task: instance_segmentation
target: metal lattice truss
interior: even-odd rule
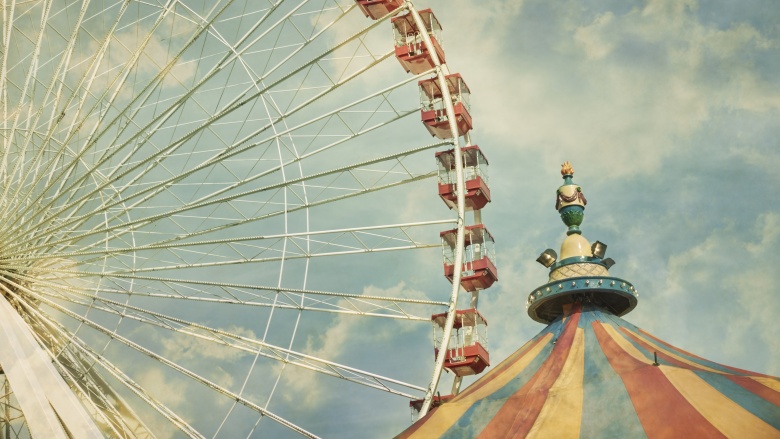
[[[0,411],[2,414],[2,423],[0,423],[0,430],[4,438],[14,439],[21,438],[26,438],[30,436],[29,429],[24,418],[24,414],[15,397],[5,374],[3,373],[0,377],[0,388],[2,391],[0,395]]]

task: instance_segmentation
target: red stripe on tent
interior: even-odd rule
[[[533,377],[520,389],[512,395],[493,417],[477,438],[494,438],[501,434],[506,438],[523,438],[527,435],[537,418],[547,398],[549,390],[560,374],[573,342],[580,316],[581,304],[577,303],[572,310],[564,329],[551,353]]]
[[[780,393],[764,385],[748,376],[734,375],[722,372],[722,376],[726,377],[737,384],[754,394],[780,407]],[[708,370],[702,369],[680,361],[662,352],[657,352],[658,357],[663,360],[676,367],[692,370],[698,370],[708,372]],[[630,337],[639,344],[649,351],[654,351],[652,347],[639,338],[630,333],[626,328],[620,327],[621,331]]]
[[[668,380],[659,368],[638,360],[622,349],[611,337],[599,322],[594,322],[592,326],[602,350],[615,371],[621,378],[628,392],[630,398],[645,432],[650,439],[663,438],[724,438],[723,434],[708,422],[679,392]]]
[[[639,332],[652,339],[662,344],[679,352],[694,358],[707,362],[715,364],[732,371],[739,373],[755,376],[771,378],[777,378],[772,376],[737,368],[722,364],[711,361],[689,352],[672,345],[667,342],[656,337],[642,329],[638,329]]]
[[[780,405],[780,393],[748,377],[731,375],[726,375],[730,380],[736,383],[752,393],[779,407]]]

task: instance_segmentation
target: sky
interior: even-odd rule
[[[488,321],[491,362],[496,365],[544,327],[528,318],[524,305],[528,293],[547,282],[547,270],[534,260],[546,247],[558,250],[566,232],[554,207],[562,162],[570,160],[575,170],[574,182],[581,185],[589,202],[581,228],[586,239],[607,243],[607,256],[617,261],[610,274],[631,281],[640,293],[639,304],[625,319],[678,347],[719,363],[780,376],[780,327],[774,310],[779,309],[780,213],[776,188],[780,180],[775,168],[780,159],[780,7],[772,1],[729,2],[725,1],[504,1],[433,0],[414,2],[419,9],[431,7],[443,26],[443,45],[450,71],[462,74],[472,93],[473,143],[478,144],[490,161],[491,204],[483,210],[483,220],[495,238],[500,282],[480,295],[479,308]],[[399,430],[390,424],[375,437],[385,437]],[[451,378],[445,376],[439,388],[447,394]]]
[[[496,237],[501,275],[500,287],[485,293],[484,308],[491,321],[491,339],[498,351],[506,354],[537,329],[520,311],[501,312],[511,300],[517,305],[532,288],[545,282],[545,270],[533,261],[545,247],[558,248],[565,232],[553,208],[561,162],[572,161],[576,181],[589,199],[582,236],[609,244],[608,255],[618,262],[610,273],[632,281],[640,292],[640,304],[626,319],[678,346],[723,363],[776,375],[780,374],[780,327],[772,310],[779,306],[777,265],[780,216],[775,191],[778,178],[772,168],[780,156],[780,81],[777,74],[780,63],[780,8],[772,2],[746,2],[737,7],[726,1],[572,2],[503,1],[479,2],[430,3],[444,25],[450,68],[463,74],[473,93],[476,141],[490,158],[494,202],[485,210],[484,218]],[[446,29],[470,29],[463,33]]]
[[[775,170],[780,158],[780,7],[772,0],[726,1],[658,0],[642,1],[418,0],[417,9],[431,7],[444,28],[442,42],[450,71],[460,73],[471,90],[472,139],[488,157],[492,200],[481,215],[496,241],[499,283],[480,294],[479,309],[489,322],[490,356],[494,367],[545,327],[526,316],[527,294],[547,282],[547,270],[534,261],[543,249],[558,249],[566,233],[554,207],[562,162],[572,162],[575,181],[588,197],[582,236],[608,244],[607,256],[617,261],[610,274],[630,281],[639,291],[639,305],[623,318],[676,346],[713,361],[776,376],[780,375],[780,328],[773,311],[780,308],[780,209],[776,193],[780,178]],[[200,339],[125,320],[115,330],[213,381],[261,403],[274,394],[269,409],[327,437],[387,438],[410,425],[407,401],[326,378]],[[188,305],[135,297],[133,303],[252,339],[266,338],[271,343],[426,386],[433,363],[430,323],[307,313],[278,310],[272,315],[266,308]],[[434,248],[416,252],[377,252],[369,256],[316,258],[304,279],[296,274],[306,269],[302,260],[265,265],[249,263],[209,269],[183,269],[174,274],[198,279],[398,297],[448,300],[450,286],[441,273],[441,250]],[[432,180],[291,214],[285,223],[274,219],[228,230],[216,238],[299,231],[451,218]],[[191,422],[211,433],[234,405],[221,433],[237,437],[258,414],[166,370],[156,361],[113,342],[100,352],[124,364],[122,369],[174,409],[186,411]],[[308,161],[299,176],[434,142],[415,115],[402,130],[364,135],[354,149],[336,149]],[[258,165],[282,160],[282,148],[258,147],[217,165],[224,166],[191,186],[171,187],[177,202],[199,196],[202,181],[225,186],[252,174]],[[254,101],[211,129],[226,131],[225,138],[240,138],[271,114]],[[375,89],[410,78],[391,57],[354,83]],[[170,56],[172,44],[180,44],[193,26],[170,25],[182,34],[150,40],[148,58]],[[186,55],[161,88],[174,96],[179,85],[198,77]],[[232,69],[225,69],[201,99],[215,105],[231,93]],[[371,22],[354,10],[345,23],[323,39],[333,45]],[[236,205],[196,220],[189,232],[245,214]],[[217,245],[202,252],[204,260],[252,255],[254,250],[231,251]],[[211,39],[191,50],[205,60],[224,53],[221,42]],[[268,66],[262,39],[244,58],[248,66]],[[242,198],[251,216],[266,212],[252,205],[281,203],[278,194],[266,199]],[[265,419],[256,433],[286,438],[290,431]],[[169,224],[154,223],[139,239],[158,239],[157,233],[180,233]],[[107,72],[127,61],[127,51],[112,49],[106,57]],[[403,165],[431,169],[434,163],[433,148]],[[189,261],[187,256],[153,253],[143,264]],[[395,98],[415,108],[417,87],[411,82]],[[332,101],[341,106],[357,97],[352,82]],[[144,32],[122,31],[117,41],[132,47]],[[156,135],[182,134],[191,126],[172,122]],[[177,162],[171,173],[180,172],[201,156],[194,153]],[[335,193],[355,181],[336,180],[322,183]],[[212,138],[191,147],[210,156]],[[169,206],[164,194],[150,200],[150,208]],[[222,20],[216,28],[228,35],[235,21]],[[154,62],[144,60],[139,75],[154,73]],[[48,40],[54,59],[65,41]],[[145,83],[140,80],[121,91],[131,96]],[[327,60],[337,72],[349,56]],[[452,376],[444,377],[439,391],[447,394]],[[195,124],[200,116],[182,111],[181,117]],[[441,225],[424,231],[436,242]],[[179,286],[166,283],[151,291],[173,291]],[[373,34],[390,40],[389,27]],[[91,342],[89,330],[79,329],[79,337]],[[123,278],[114,281],[117,289],[126,288]],[[300,118],[317,116],[316,106]],[[245,294],[238,286],[225,294]],[[177,434],[169,427],[159,437]],[[79,111],[67,111],[66,122]]]
[[[546,271],[533,260],[546,247],[558,249],[565,232],[553,208],[560,164],[567,160],[575,167],[575,179],[589,199],[582,228],[584,237],[609,244],[607,255],[618,261],[610,273],[631,281],[640,292],[639,305],[626,319],[670,343],[714,361],[773,375],[780,375],[780,324],[773,312],[778,308],[780,217],[774,167],[780,157],[780,24],[780,8],[774,2],[680,1],[595,2],[491,1],[429,2],[443,24],[449,66],[463,75],[472,90],[476,140],[491,161],[493,202],[482,215],[497,240],[500,285],[484,293],[480,307],[490,322],[491,354],[503,358],[541,328],[524,314],[521,303],[533,288],[546,282]]]

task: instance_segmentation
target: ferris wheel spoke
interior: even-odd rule
[[[280,133],[272,137],[260,142],[253,143],[242,148],[238,148],[229,153],[223,152],[211,159],[194,168],[173,177],[152,187],[148,187],[144,190],[131,194],[131,198],[156,189],[161,189],[198,171],[219,162],[262,144],[289,134],[297,130],[342,111],[347,111],[352,107],[375,97],[382,96],[386,100],[386,94],[412,80],[407,80],[352,103],[326,114],[303,123],[295,127]],[[307,154],[300,159],[306,158],[331,148],[345,141],[383,126],[383,124],[378,124],[360,132],[351,134]],[[76,218],[64,221],[57,226],[57,229],[61,229],[84,217],[90,217],[91,213]],[[396,115],[395,119],[414,114],[416,110]],[[254,177],[259,178],[283,167],[280,166]],[[111,207],[126,200],[120,200],[106,206]],[[74,205],[76,203],[72,203],[71,205],[61,208],[61,212]],[[83,204],[87,200],[86,195],[79,202]],[[142,175],[137,175],[132,181],[137,181]],[[239,145],[252,137],[248,137],[237,144]],[[104,187],[108,183],[104,181],[99,187]],[[124,188],[130,187],[130,183],[127,183]],[[156,195],[156,192],[152,192],[150,196]],[[77,211],[73,210],[68,217]]]
[[[389,297],[361,294],[333,292],[220,282],[215,282],[137,275],[113,275],[117,280],[143,282],[143,286],[132,290],[123,289],[123,284],[116,282],[117,288],[101,287],[99,292],[118,297],[144,297],[163,300],[179,300],[187,302],[266,307],[273,307],[298,310],[305,312],[319,312],[420,321],[430,321],[429,312],[423,317],[408,309],[408,307],[423,308],[429,311],[431,307],[447,306],[446,302],[400,297]],[[64,284],[67,280],[92,277],[81,273],[58,273],[59,283],[44,280],[40,282],[56,291],[60,290],[77,291],[76,285]],[[23,275],[18,278],[32,281],[34,278]]]
[[[64,151],[70,152],[67,147],[67,142],[75,133],[77,128],[84,124],[94,108],[100,101],[96,100],[92,108],[86,115],[81,116],[88,97],[92,95],[91,90],[94,81],[99,72],[100,65],[122,17],[128,6],[127,1],[119,6],[119,10],[113,23],[100,40],[88,32],[84,32],[91,37],[93,41],[100,41],[98,49],[91,57],[80,78],[74,86],[70,87],[70,93],[62,104],[54,103],[55,110],[61,107],[62,111],[57,118],[57,122],[53,124],[42,143],[48,143],[55,133],[55,129],[68,113],[70,122],[63,131],[65,140],[61,145],[60,150],[56,156],[49,161],[50,165],[58,162]],[[45,148],[39,148],[38,154],[32,162],[31,167],[35,168],[37,173],[37,165],[42,159]],[[27,148],[33,137],[28,136],[21,149]],[[33,182],[30,186],[37,186],[38,175],[31,175]],[[27,187],[27,184],[19,184],[17,190],[18,192],[23,187]],[[47,172],[45,167],[41,173],[41,178]],[[72,70],[71,66],[66,66],[64,70]],[[79,22],[75,27],[79,27]],[[64,79],[60,82],[65,83]]]
[[[356,37],[353,37],[331,49],[308,63],[296,69],[262,90],[255,92],[248,97],[245,96],[254,89],[254,84],[241,92],[220,110],[208,118],[197,128],[178,141],[148,156],[141,163],[136,163],[127,170],[119,173],[119,177],[115,176],[79,199],[76,203],[80,203],[126,174],[144,164],[155,161],[161,156],[165,156],[174,150],[186,140],[191,138],[199,132],[214,124],[218,120],[222,118],[266,92],[270,88],[282,82],[304,68],[309,64],[315,63],[320,58]],[[200,87],[221,70],[222,64],[212,67],[212,70],[194,86],[181,95],[174,103],[165,110],[160,112],[154,119],[141,128],[120,146],[111,149],[110,153],[104,155],[85,175],[87,175],[105,163],[112,157],[131,143],[141,139],[140,143],[134,147],[131,151],[114,169],[119,170],[129,159],[135,155],[135,151],[145,144],[148,140]],[[229,61],[234,57],[239,57],[240,53],[229,52],[222,61]],[[83,182],[83,177],[72,183],[66,192]],[[266,77],[285,64],[281,62],[265,75]],[[98,134],[87,146],[91,145],[103,135]],[[219,14],[215,14],[208,26],[201,26],[204,31]],[[302,44],[291,56],[304,48],[307,44]],[[160,81],[164,75],[158,75],[154,81]],[[194,42],[198,34],[192,38],[190,43]],[[173,61],[165,68],[169,70]],[[249,45],[241,50],[246,51]],[[227,8],[226,4],[220,12]],[[282,19],[279,23],[283,23],[286,19]],[[340,15],[333,23],[342,17]],[[319,33],[311,39],[318,37]],[[248,38],[249,34],[242,41]],[[122,113],[115,120],[119,119]],[[131,107],[126,107],[126,111]],[[113,121],[109,126],[113,125]]]
[[[360,195],[394,187],[423,179],[435,177],[435,173],[419,176],[369,188],[359,191],[317,200],[312,202],[298,205],[294,207],[289,207],[285,210],[277,211],[249,218],[242,220],[216,226],[196,233],[199,235],[204,235],[208,233],[213,233],[223,230],[260,221],[284,214],[336,202]],[[4,255],[6,257],[14,256],[25,252],[34,251],[46,246],[35,246],[37,247],[18,248],[16,252],[12,252]],[[182,241],[186,238],[194,236],[196,234],[189,234],[185,235],[173,235],[164,242]],[[421,247],[412,245],[393,249],[399,249],[403,248],[407,249],[433,247],[438,246],[438,244],[432,244]],[[74,239],[70,238],[63,238],[53,243],[56,244],[68,244]],[[134,225],[138,224],[147,225],[150,221],[142,223],[134,221]],[[245,259],[241,259],[236,263],[243,263],[250,262]],[[259,204],[263,207],[271,203],[267,201]],[[97,234],[96,232],[91,232],[83,234],[86,236]],[[264,260],[266,262],[280,260],[277,258]],[[112,272],[112,274],[121,274],[118,272]],[[251,262],[257,262],[260,260],[255,260]],[[349,254],[345,252],[343,254]]]
[[[28,89],[31,88],[30,96],[33,96],[37,79],[37,69],[35,68],[41,48],[44,32],[45,24],[53,2],[50,0],[42,7],[41,18],[41,24],[31,56],[31,67],[25,76],[24,84],[21,88],[20,98],[15,110],[12,125],[9,132],[4,130],[3,134],[5,139],[13,139],[17,130],[20,118],[23,113],[25,98],[28,94]],[[8,160],[8,156],[11,148],[5,141],[2,162],[3,166],[0,172],[1,179],[4,180],[5,172],[5,164]],[[5,76],[3,73],[0,77],[0,88],[4,97],[5,83]],[[8,199],[8,191],[12,185],[6,184],[2,195],[2,199]],[[3,208],[2,214],[6,216],[11,203]],[[2,71],[4,71],[7,56],[4,56]],[[29,105],[28,114],[32,111],[32,105]],[[7,116],[6,111],[4,111],[4,123]],[[3,55],[7,54],[7,50],[3,50]],[[4,98],[4,106],[8,104]],[[5,43],[5,35],[3,35],[3,40]]]
[[[299,367],[408,398],[413,399],[414,395],[403,392],[401,388],[419,391],[426,390],[421,387],[354,368],[296,351],[275,346],[269,343],[177,318],[101,297],[73,291],[72,294],[89,299],[84,303],[70,296],[67,303],[91,307],[106,313],[118,315],[150,325],[216,344]],[[93,328],[154,359],[161,361],[178,372],[197,380],[208,381],[170,360],[141,346],[119,334],[63,306],[48,298],[48,294],[42,292],[36,295],[41,301],[74,319],[84,323]],[[209,382],[214,390],[231,397],[238,395],[214,383]],[[92,305],[93,301],[101,302],[106,306]]]
[[[269,294],[265,297],[260,297],[264,301],[256,301],[216,298],[208,298],[192,296],[180,296],[168,294],[140,293],[134,292],[132,296],[180,300],[194,302],[203,302],[215,304],[272,307],[281,309],[298,310],[302,312],[322,312],[355,316],[388,318],[412,321],[429,322],[431,317],[416,315],[404,308],[400,302],[393,298],[376,299],[359,297],[355,298],[343,298],[336,302],[318,299],[298,293],[291,293],[285,289],[276,294]],[[102,290],[102,292],[108,293],[127,294],[121,291],[110,291]],[[386,301],[390,304],[382,304]]]
[[[36,128],[41,117],[47,111],[50,116],[46,118],[45,127],[43,131],[45,135],[43,144],[52,137],[57,126],[64,116],[65,107],[60,110],[61,106],[60,102],[63,98],[63,91],[66,87],[66,82],[65,77],[68,72],[74,49],[78,40],[78,32],[82,25],[87,9],[89,2],[83,2],[78,15],[67,40],[68,42],[62,53],[57,66],[54,72],[51,76],[51,82],[47,88],[42,102],[48,105],[41,105],[33,119],[31,125]],[[20,147],[21,151],[25,151],[32,137],[28,136]],[[56,113],[59,109],[60,113]]]
[[[239,343],[232,345],[242,350],[254,352],[257,346],[277,352],[272,358],[279,359],[281,355],[275,355],[280,352],[288,356],[294,354],[305,360],[307,368],[311,368],[309,361],[318,361],[326,365],[326,369],[335,368],[346,372],[337,374],[343,379],[346,375],[366,373],[358,370],[274,346],[269,344],[172,317],[131,305],[126,302],[117,301],[84,292],[78,287],[42,280],[40,284],[49,288],[41,291],[32,291],[23,285],[10,282],[13,287],[26,291],[30,296],[40,300],[44,296],[54,300],[63,300],[70,303],[112,314],[141,321],[173,331],[180,331],[184,328],[197,328],[209,331],[218,343],[224,343],[224,335]],[[387,301],[396,305],[401,303],[421,305],[447,306],[447,302],[440,302],[416,299],[386,297],[304,290],[285,289],[270,287],[231,285],[233,289],[237,288],[258,290],[264,289],[286,294],[291,293],[299,295],[318,295],[334,297],[342,299],[356,299],[361,302],[376,301]],[[115,290],[101,290],[102,292],[141,297],[174,298],[181,299],[185,296],[177,296],[139,293]],[[138,277],[139,280],[154,280],[166,283],[185,284],[189,283],[224,286],[229,284],[220,284],[213,282],[190,282],[168,279]],[[422,389],[399,381],[391,380],[377,375],[367,374],[375,381],[386,381],[415,389]],[[232,295],[231,300],[225,301],[206,300],[213,302],[229,304],[250,304]],[[410,318],[409,319],[428,322],[430,318]],[[93,321],[79,320],[90,325],[96,325]],[[26,276],[18,276],[24,280],[33,280],[33,278]],[[101,302],[106,306],[95,306],[95,302]],[[248,348],[245,343],[256,346]],[[177,288],[175,291],[181,294],[181,290]],[[193,298],[198,301],[204,298]],[[134,310],[137,314],[129,313]],[[52,300],[42,299],[48,302]]]
[[[259,246],[253,243],[266,240],[278,242],[285,240],[292,243],[303,253],[308,250],[298,247],[300,242],[310,242],[317,245],[314,251],[323,252],[329,248],[351,250],[376,250],[384,248],[392,248],[399,245],[430,246],[419,239],[412,236],[412,230],[419,236],[424,229],[429,230],[430,226],[456,223],[450,219],[390,225],[370,226],[268,235],[258,235],[230,238],[199,240],[188,239],[182,242],[155,243],[144,245],[133,245],[129,243],[127,247],[114,247],[97,250],[60,251],[59,258],[80,258],[81,263],[88,265],[94,260],[81,258],[87,256],[104,256],[108,254],[114,255],[135,252],[193,248],[182,253],[196,253],[222,254],[216,251],[220,247],[226,250],[231,249],[236,256],[254,253],[256,249],[274,249],[273,243],[269,246]],[[18,258],[16,263],[28,260],[37,260],[42,256],[34,256],[27,258]],[[248,250],[240,251],[236,248],[242,246]]]
[[[235,188],[235,184],[220,189],[191,203],[184,203],[170,210],[150,216],[122,222],[115,221],[124,209],[110,218],[110,222],[116,223],[106,227],[94,227],[88,231],[77,233],[69,232],[66,237],[55,239],[57,230],[64,228],[57,222],[52,227],[38,231],[36,236],[26,239],[17,240],[4,251],[6,257],[16,256],[12,248],[18,248],[20,252],[29,252],[53,246],[75,242],[90,236],[107,233],[118,233],[111,238],[117,238],[120,232],[127,233],[137,231],[147,225],[166,218],[174,218],[187,212],[200,210],[212,206],[227,206],[230,212],[240,213],[243,209],[230,204],[240,200],[245,205],[255,204],[254,214],[242,215],[219,225],[201,230],[190,230],[185,236],[177,234],[156,244],[163,244],[212,233],[227,228],[284,214],[283,210],[257,215],[272,203],[273,195],[266,201],[261,200],[249,202],[247,197],[264,192],[271,192],[286,188],[302,187],[308,181],[307,187],[316,189],[315,193],[309,196],[295,207],[288,206],[286,211],[291,212],[302,208],[325,204],[346,198],[416,181],[420,179],[434,177],[433,173],[422,175],[413,174],[402,162],[414,159],[417,153],[445,144],[445,142],[438,143],[323,172],[221,197],[216,196]],[[342,184],[352,182],[352,187],[333,187],[331,183],[335,181]],[[128,208],[139,211],[143,210],[143,206],[140,201]],[[30,241],[44,237],[43,243],[29,247]],[[95,208],[97,212],[106,211],[117,206],[113,204],[106,207]],[[244,184],[262,177],[262,173],[247,179]],[[93,243],[92,246],[102,245],[106,238]],[[86,221],[93,216],[85,215],[81,219]],[[400,167],[401,172],[393,171]]]
[[[129,6],[129,2],[123,2],[117,15],[114,24],[103,39],[99,50],[85,71],[85,77],[87,72],[92,71],[90,79],[86,85],[77,84],[74,88],[69,102],[75,99],[77,91],[83,89],[81,97],[75,104],[76,110],[66,107],[61,114],[61,118],[67,113],[72,121],[63,135],[65,139],[62,143],[67,144],[80,129],[88,125],[88,119],[94,117],[97,110],[98,122],[93,124],[92,132],[86,139],[90,139],[107,112],[97,108],[111,106],[133,67],[147,48],[155,31],[173,9],[178,0],[167,0],[167,4],[161,7],[162,11],[141,43],[136,47],[134,51],[125,47],[115,34],[120,21]],[[109,72],[100,72],[100,65],[109,46],[112,41],[116,41],[131,53],[130,60],[123,65],[108,86],[103,87],[99,96],[93,93],[93,85],[95,78]],[[69,175],[80,162],[86,169],[89,165],[84,161],[83,153],[69,151],[73,158],[68,166],[64,166],[59,178],[52,178],[56,169],[52,167],[50,172],[47,185],[54,181],[60,181],[60,190],[68,179],[61,177]],[[88,111],[82,113],[83,108],[90,97],[94,101]],[[112,96],[106,102],[106,97],[114,89]],[[56,164],[57,160],[51,160],[49,164]],[[138,23],[143,20],[139,18]],[[87,30],[87,34],[91,35]]]
[[[149,32],[140,46],[132,55],[130,61],[128,61],[114,78],[109,85],[105,87],[101,96],[96,99],[96,104],[89,113],[91,115],[99,103],[103,107],[97,116],[97,121],[94,123],[90,133],[85,137],[88,139],[96,139],[95,133],[101,125],[101,123],[109,113],[107,109],[113,106],[131,72],[131,66],[134,66],[147,46],[150,41],[154,31],[172,9],[173,8],[167,7],[164,13],[159,16],[157,21],[152,27],[152,31]],[[63,166],[61,171],[57,178],[54,177],[55,167],[51,167],[46,186],[48,188],[52,181],[60,181],[60,187],[53,193],[58,194],[63,193],[63,187],[70,178],[82,156],[88,150],[85,147],[81,152],[74,154],[74,158],[68,166]],[[30,188],[31,192],[37,184],[37,182]],[[47,193],[47,190],[42,190],[41,194]],[[106,98],[110,91],[112,96]],[[53,196],[52,201],[57,198]],[[139,92],[139,96],[144,95]]]
[[[317,291],[274,287],[248,286],[214,282],[204,285],[200,283],[183,280],[142,276],[116,277],[124,279],[131,279],[136,281],[151,280],[164,284],[167,288],[144,285],[143,291],[101,288],[100,293],[121,297],[143,297],[162,300],[176,300],[185,302],[260,307],[296,310],[303,312],[320,312],[358,316],[396,319],[412,321],[430,321],[430,311],[423,316],[407,308],[412,307],[424,307],[427,312],[432,306],[443,307],[448,303],[428,300]],[[64,289],[73,290],[72,286],[60,284],[41,282],[56,290]],[[67,279],[67,274],[61,281]]]
[[[52,123],[56,109],[58,105],[64,83],[61,79],[58,83],[57,78],[65,74],[75,42],[76,33],[86,11],[86,5],[82,5],[81,11],[78,15],[77,23],[72,32],[56,68],[51,76],[51,80],[41,101],[49,105],[41,105],[33,118],[32,122],[27,124],[36,127],[42,115],[47,108],[52,112],[52,116],[48,121],[48,126],[45,130],[45,137],[51,138],[52,131],[53,127]],[[11,8],[11,12],[8,16],[5,24],[8,31],[8,37],[7,41],[10,45],[10,37],[14,27],[14,21],[13,14],[15,2]],[[23,157],[29,143],[33,130],[29,130],[27,138],[23,141],[18,149],[20,158]],[[4,94],[4,114],[8,114],[6,105],[7,99],[7,79],[2,81]],[[19,172],[21,164],[25,162],[22,158],[15,162],[14,170],[10,174],[11,178]],[[3,194],[3,199],[8,199],[8,191],[12,185],[8,184],[5,188]],[[6,154],[12,149],[12,144],[6,144]],[[4,61],[8,56],[9,47],[6,46]],[[7,126],[4,124],[4,134],[8,136]],[[5,139],[13,140],[10,136]],[[34,64],[31,68],[37,67]],[[5,70],[5,62],[3,65]]]
[[[11,3],[10,7],[6,7],[3,3],[3,34],[0,40],[0,49],[3,55],[0,61],[0,101],[2,101],[3,121],[3,144],[5,151],[3,155],[3,160],[0,164],[0,176],[4,183],[7,178],[7,153],[10,149],[10,144],[12,139],[8,134],[8,98],[7,85],[8,55],[10,48],[10,42],[13,26],[13,18],[15,11],[15,3]]]
[[[59,293],[35,292],[28,290],[31,295],[73,318],[125,343],[125,338],[99,324],[55,303],[54,300],[64,300],[68,303],[139,321],[165,329],[251,353],[256,353],[265,357],[307,369],[409,398],[414,397],[398,389],[400,388],[422,391],[421,387],[395,380],[287,349],[281,348],[267,343],[169,316],[117,301],[85,293],[75,288],[61,287]],[[140,351],[158,360],[162,357],[147,350]],[[26,289],[23,285],[14,284],[15,288]],[[106,306],[96,306],[94,302],[101,302]]]
[[[132,273],[144,273],[177,270],[224,267],[228,266],[275,262],[286,260],[304,259],[374,253],[392,251],[433,248],[440,248],[440,243],[425,244],[421,243],[411,243],[404,245],[399,245],[378,247],[356,248],[340,245],[332,244],[333,247],[345,249],[328,251],[310,252],[303,251],[295,252],[290,252],[286,255],[278,255],[282,252],[274,247],[249,246],[258,256],[250,257],[245,257],[208,262],[171,262],[170,264],[139,268],[116,269],[112,271],[96,272],[82,271],[85,275],[98,276],[118,275]],[[67,273],[66,271],[55,269],[41,269],[42,272],[61,273]],[[270,253],[273,255],[261,257],[264,253]]]
[[[179,214],[184,211],[213,204],[217,204],[221,202],[227,202],[252,193],[255,193],[278,188],[285,186],[285,184],[280,185],[275,185],[255,190],[251,192],[239,194],[239,196],[236,196],[219,199],[193,206],[184,206],[179,208],[175,211],[170,212],[169,215],[162,214],[151,218],[146,218],[141,221],[136,221],[134,224],[144,223],[152,220],[156,220],[170,215]],[[46,236],[46,243],[55,235],[51,230],[36,230],[36,236],[31,239],[38,239],[42,236]],[[19,240],[14,241],[17,247],[28,247],[30,241],[29,239],[25,241]],[[295,183],[288,184],[287,186],[294,184],[300,184],[302,185],[305,178],[295,180]],[[328,174],[326,173],[321,173],[307,178],[317,178]],[[394,160],[397,156],[382,158],[378,161],[387,160]],[[137,209],[144,209],[137,204],[131,207]],[[369,163],[367,162],[355,166],[361,166],[365,167]],[[124,224],[118,227],[127,227],[133,225],[131,224]],[[334,172],[343,172],[349,168],[337,170]],[[413,153],[413,150],[401,155],[401,156]],[[42,245],[39,245],[34,248],[42,248]],[[102,230],[95,233],[100,233],[106,230]],[[423,149],[432,147],[436,145],[432,145]],[[70,240],[74,240],[72,234]],[[86,215],[84,218],[89,219]],[[112,219],[116,219],[115,215]],[[375,160],[372,164],[377,162]],[[82,239],[85,236],[81,236]]]
[[[302,435],[315,438],[315,435],[279,416],[263,408],[257,404],[195,373],[168,359],[113,331],[58,304],[44,295],[37,294],[36,297],[61,313],[79,322],[83,323],[114,340],[163,364],[176,372],[193,380],[206,387],[240,403],[264,416],[269,418]],[[144,319],[145,323],[156,326],[161,326],[157,319]],[[208,340],[203,335],[192,332],[184,331],[186,335]],[[226,344],[221,339],[215,337],[210,340],[222,345]],[[174,322],[187,326],[192,324],[176,322],[177,319],[168,320],[168,325]],[[124,314],[124,318],[140,319],[136,315]],[[159,314],[148,311],[146,313],[161,319]],[[164,329],[169,329],[166,325],[162,325]],[[236,336],[239,340],[244,337]],[[129,307],[123,304],[118,306]],[[72,301],[68,303],[76,303]]]
[[[163,403],[151,396],[144,390],[142,386],[122,372],[120,368],[117,367],[102,356],[92,350],[82,341],[78,338],[74,338],[70,343],[74,346],[87,357],[88,361],[93,364],[97,364],[103,369],[131,391],[153,409],[190,438],[202,438],[204,437],[183,419]],[[122,412],[116,411],[114,418],[118,422],[126,422],[127,412],[130,408],[124,402],[121,406]],[[128,426],[127,430],[134,431],[139,436],[144,436],[144,434],[138,434],[138,430],[143,428],[143,433],[147,433],[151,437],[151,433],[148,433],[149,429],[138,420],[139,425],[132,426]],[[107,406],[115,410],[114,405],[118,403],[111,401],[104,401]],[[94,373],[87,376],[93,377],[97,380],[103,380]],[[104,383],[100,383],[101,391],[108,385]]]
[[[158,72],[136,96],[126,108],[121,111],[102,133],[95,135],[95,131],[100,127],[100,123],[96,123],[84,146],[71,162],[69,166],[64,166],[58,176],[49,180],[55,182],[60,181],[60,187],[57,193],[66,193],[72,190],[74,186],[80,184],[110,158],[105,153],[112,151],[119,152],[116,148],[106,149],[102,158],[98,160],[96,165],[84,173],[82,177],[73,182],[68,188],[63,189],[63,185],[69,180],[62,177],[72,172],[79,160],[115,123],[123,118],[126,112],[130,111],[132,104],[140,99],[144,102],[151,97],[155,84],[161,83],[163,79],[174,66],[184,51],[199,38],[208,26],[204,25],[199,28],[179,52],[169,60],[168,64]],[[167,16],[166,14],[173,11],[173,6],[179,0],[169,0],[167,7],[163,8],[164,13],[159,16],[151,31],[146,36],[142,43],[133,51],[129,62],[124,65],[124,70],[118,73],[115,79],[121,78],[109,104],[113,102],[118,95],[122,86],[143,54],[155,31]],[[43,189],[36,200],[28,205],[19,215],[27,213],[29,207],[35,205],[47,191]],[[41,212],[46,212],[57,198],[55,197],[38,211],[34,212],[36,216]],[[220,13],[229,6],[230,0],[221,8]],[[109,112],[105,112],[98,122],[102,121]],[[216,13],[212,19],[212,22],[220,14]],[[135,117],[140,107],[131,115]],[[126,120],[131,121],[134,117],[130,117]],[[107,87],[106,92],[112,88]]]
[[[333,117],[371,99],[382,97],[409,82],[413,81],[418,77],[414,77],[374,93],[341,107],[323,114],[261,140],[247,144],[251,139],[276,125],[272,122],[251,133],[211,158],[202,163],[144,190],[130,194],[130,198],[142,195],[155,189],[165,187],[189,176],[203,169],[252,149],[280,139],[285,136],[292,135],[296,132],[313,124]],[[131,168],[114,177],[115,179],[128,174],[133,170],[148,162],[152,162],[159,158],[156,154],[136,164]],[[298,160],[314,155],[341,143],[334,141],[331,145],[327,145],[300,158]],[[365,129],[357,132],[353,130],[347,135],[343,136],[342,140],[350,139],[371,130]],[[130,182],[124,185],[124,189],[129,187],[152,168],[148,168],[135,176]],[[284,168],[280,165],[256,176],[255,179]],[[300,106],[293,110],[288,114],[280,115],[277,120],[283,120],[304,107]],[[408,115],[415,114],[417,109],[403,113],[395,113],[395,119]],[[69,209],[73,205],[67,205],[60,210]],[[175,144],[179,144],[187,139],[180,139]],[[100,186],[103,187],[112,181],[108,181]],[[305,102],[306,106],[313,102]],[[171,145],[164,149],[170,148],[175,145]],[[240,186],[246,182],[239,182]],[[121,200],[126,202],[129,198]],[[382,125],[376,125],[374,129]],[[82,200],[88,196],[85,195]]]

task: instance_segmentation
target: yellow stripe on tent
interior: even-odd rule
[[[650,360],[629,341],[612,326],[608,324],[601,324],[601,325],[614,341],[627,353],[639,361],[646,364],[653,364]]]
[[[676,367],[661,365],[660,368],[667,378],[697,411],[726,436],[732,438],[777,438],[780,432],[732,400],[715,389],[692,371]]]
[[[585,331],[581,328],[577,328],[569,354],[559,376],[550,389],[548,396],[536,421],[526,437],[533,439],[549,438],[554,431],[554,436],[559,439],[578,439],[580,435],[581,421],[583,409],[583,388],[585,351],[584,344]]]
[[[776,379],[768,377],[751,376],[752,379],[766,386],[775,391],[780,392],[780,382]]]

